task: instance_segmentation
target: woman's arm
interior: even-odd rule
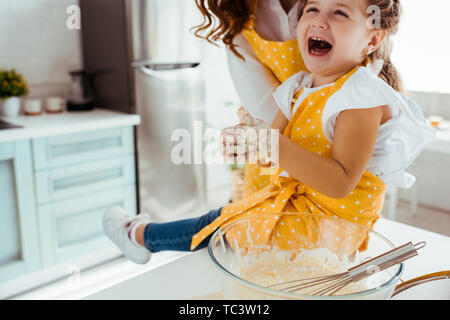
[[[382,106],[374,108],[342,111],[336,120],[333,145],[333,155],[331,159],[320,156],[300,146],[288,138],[280,134],[279,147],[279,166],[285,170],[296,179],[325,195],[334,198],[343,198],[353,190],[361,178],[372,155],[379,126],[383,118],[383,111],[387,106]]]
[[[229,71],[237,93],[242,105],[247,109],[254,118],[258,118],[263,120],[267,123],[272,123],[278,111],[278,107],[272,95],[276,88],[280,85],[279,81],[275,78],[271,71],[266,68],[256,57],[248,42],[243,35],[238,35],[233,42],[239,46],[235,49],[246,59],[244,61],[233,54],[230,49],[226,49]]]

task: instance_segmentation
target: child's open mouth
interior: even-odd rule
[[[328,42],[328,41],[324,39],[319,37],[313,36],[308,39],[308,50],[311,55],[320,57],[324,56],[330,52],[333,46],[333,45]]]

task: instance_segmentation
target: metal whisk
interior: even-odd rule
[[[294,280],[275,284],[267,287],[270,288],[286,292],[294,292],[308,288],[312,288],[314,290],[308,294],[313,295],[333,295],[352,282],[356,282],[404,261],[418,255],[417,250],[422,248],[427,244],[423,241],[414,245],[410,242],[369,260],[349,269],[345,272],[337,274],[304,279]],[[313,288],[320,285],[320,288]]]

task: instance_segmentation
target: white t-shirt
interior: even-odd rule
[[[373,153],[366,169],[388,184],[403,188],[410,188],[415,180],[414,176],[404,171],[425,147],[429,143],[434,140],[435,130],[428,125],[418,105],[403,95],[396,91],[374,73],[370,67],[360,67],[344,84],[340,89],[330,97],[326,103],[321,117],[324,134],[329,142],[333,144],[335,120],[343,110],[362,109],[386,105],[391,106],[392,118],[384,123],[379,127]],[[327,86],[333,85],[333,83],[311,89],[312,77],[308,72],[299,72],[288,79],[276,89],[273,95],[284,115],[290,120],[292,116],[305,98],[315,91]],[[298,98],[291,113],[291,102],[295,95],[304,86],[304,91]],[[281,174],[286,177],[286,171]]]
[[[242,104],[255,118],[259,118],[270,124],[275,117],[278,111],[278,107],[271,95],[280,84],[277,78],[257,59],[246,38],[242,35],[238,35],[233,42],[238,45],[237,50],[245,59],[244,61],[237,57],[227,48],[227,56],[229,71],[235,87],[238,96]],[[262,38],[273,41],[287,41],[296,38],[296,33],[298,2],[286,13],[281,5],[279,0],[259,0],[255,15],[256,18],[255,27],[258,33]]]

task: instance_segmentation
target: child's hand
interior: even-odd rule
[[[272,159],[273,154],[272,141],[274,130],[262,120],[253,118],[244,107],[240,107],[237,112],[240,124],[223,129],[221,135],[222,153],[227,163],[232,164],[241,164],[245,163],[258,164],[267,167],[273,164]],[[275,138],[277,142],[278,137]]]
[[[242,106],[237,110],[237,114],[239,118],[239,125],[248,126],[252,126],[256,125],[256,121],[254,119],[246,109]]]

